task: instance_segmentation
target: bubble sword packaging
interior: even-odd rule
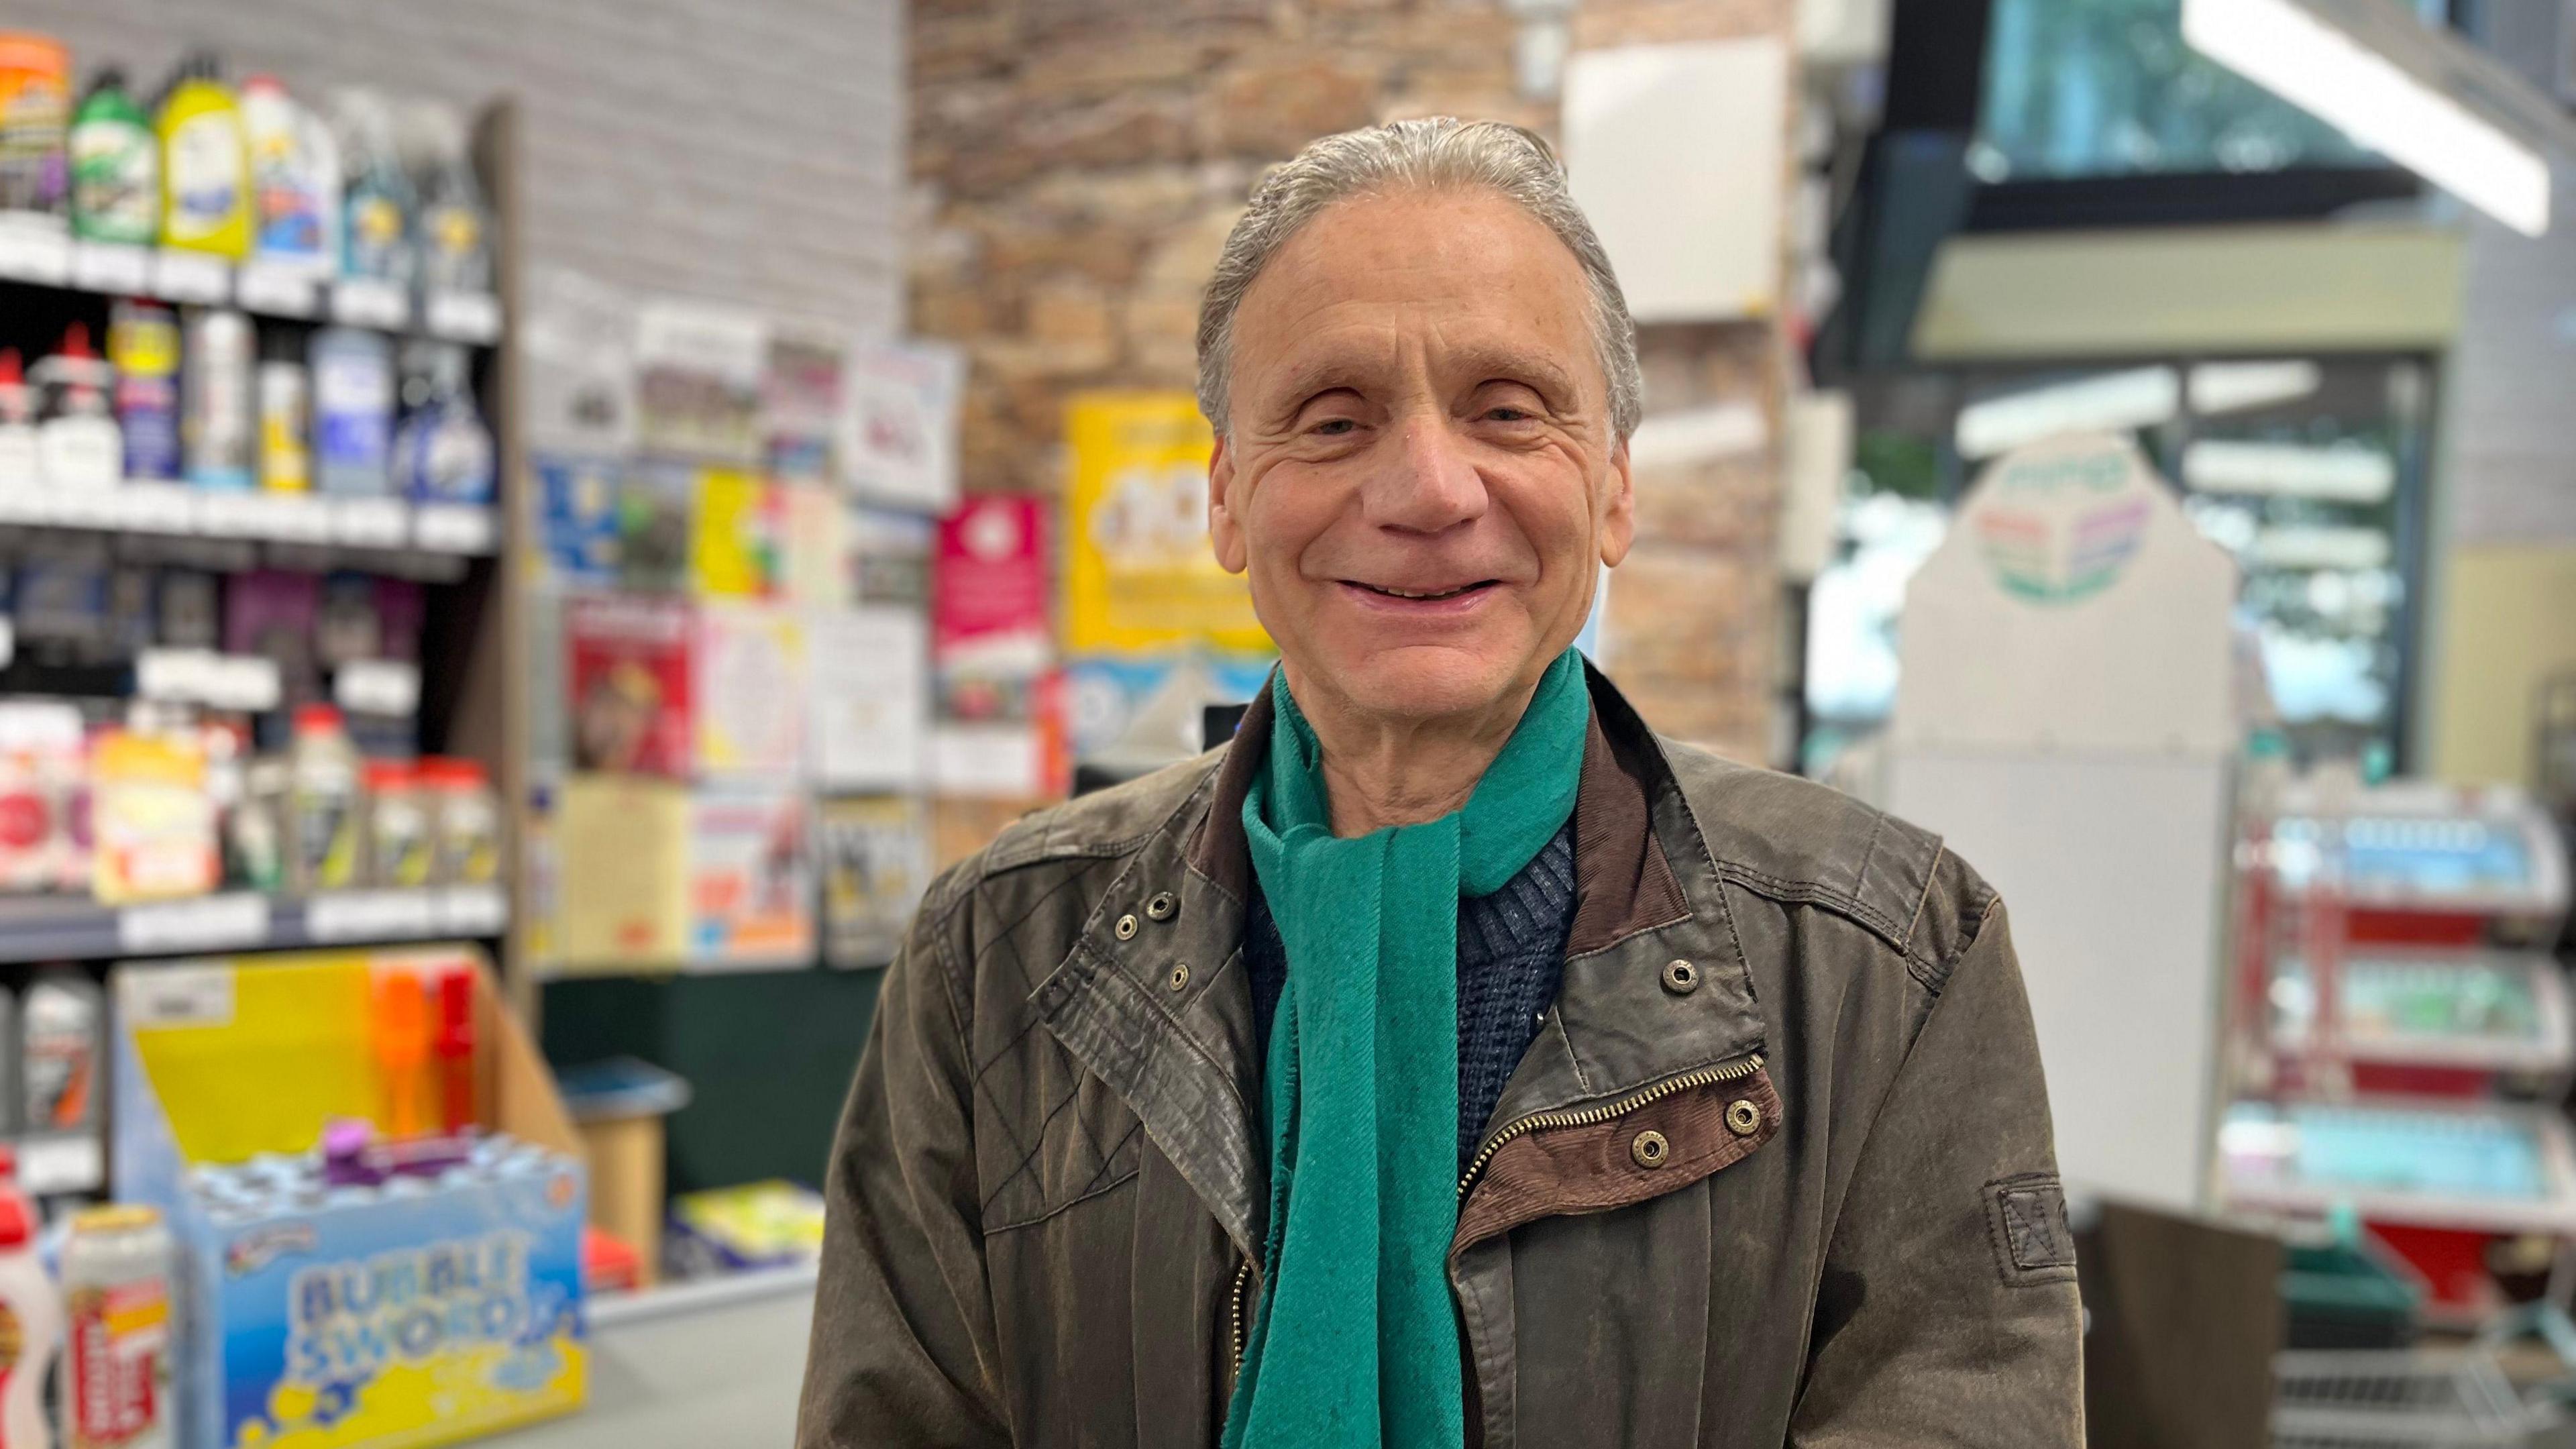
[[[579,1407],[587,1390],[588,1348],[579,1256],[587,1188],[572,1129],[546,1071],[471,947],[435,948],[122,966],[118,968],[112,1153],[121,1195],[162,1207],[177,1241],[177,1449],[412,1449],[464,1440]],[[323,1148],[325,1122],[381,1118],[385,1093],[367,1005],[391,973],[449,978],[470,971],[482,1123],[425,1153],[391,1142],[378,1156],[408,1167],[353,1175]]]

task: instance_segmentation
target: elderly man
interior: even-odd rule
[[[1488,1446],[2072,1445],[2080,1442],[2078,1303],[2034,1035],[1997,896],[1935,839],[1826,790],[1660,740],[1569,646],[1635,529],[1627,443],[1641,410],[1634,333],[1609,264],[1543,141],[1512,126],[1430,119],[1325,138],[1265,178],[1218,264],[1198,332],[1202,404],[1218,435],[1208,513],[1217,558],[1248,581],[1283,661],[1227,749],[1025,820],[937,881],[889,974],[829,1171],[830,1219],[801,1414],[801,1445]]]

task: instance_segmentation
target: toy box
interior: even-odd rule
[[[176,1344],[179,1449],[407,1449],[462,1440],[578,1407],[585,1397],[588,1364],[580,1254],[587,1193],[575,1135],[540,1061],[497,997],[479,954],[466,947],[120,966],[112,1152],[118,1196],[161,1206],[178,1240],[183,1332]],[[369,1040],[369,999],[386,972],[471,973],[473,1116],[489,1129],[471,1155],[435,1176],[395,1176],[379,1186],[328,1186],[318,1176],[317,1144],[326,1118],[381,1119],[386,1087]]]

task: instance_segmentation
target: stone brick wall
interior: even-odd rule
[[[1087,387],[1192,387],[1196,310],[1213,261],[1258,172],[1318,135],[1406,115],[1451,114],[1504,118],[1555,134],[1555,104],[1522,99],[1513,70],[1515,22],[1495,0],[913,0],[909,48],[911,208],[907,261],[912,330],[961,342],[974,363],[964,414],[963,464],[969,488],[1056,491],[1061,475],[1061,409],[1067,394]],[[1612,583],[1607,662],[1661,727],[1745,759],[1766,760],[1777,587],[1772,551],[1776,466],[1769,457],[1640,477],[1645,543]],[[1649,414],[1751,397],[1776,419],[1781,351],[1773,327],[1754,325],[1649,330],[1646,340]],[[1790,0],[1590,0],[1575,21],[1578,45],[1788,32]]]
[[[634,289],[684,294],[887,332],[900,325],[901,0],[210,0],[10,0],[0,27],[53,33],[71,45],[81,79],[103,58],[123,63],[135,85],[154,87],[183,49],[213,46],[233,78],[266,69],[308,97],[354,82],[471,105],[508,93],[522,105],[526,259],[569,266]]]

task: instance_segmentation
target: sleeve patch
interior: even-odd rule
[[[1985,1192],[1990,1237],[2001,1277],[2009,1285],[2072,1281],[2076,1270],[2075,1243],[2060,1182],[2054,1174],[2025,1174],[1988,1183]]]

